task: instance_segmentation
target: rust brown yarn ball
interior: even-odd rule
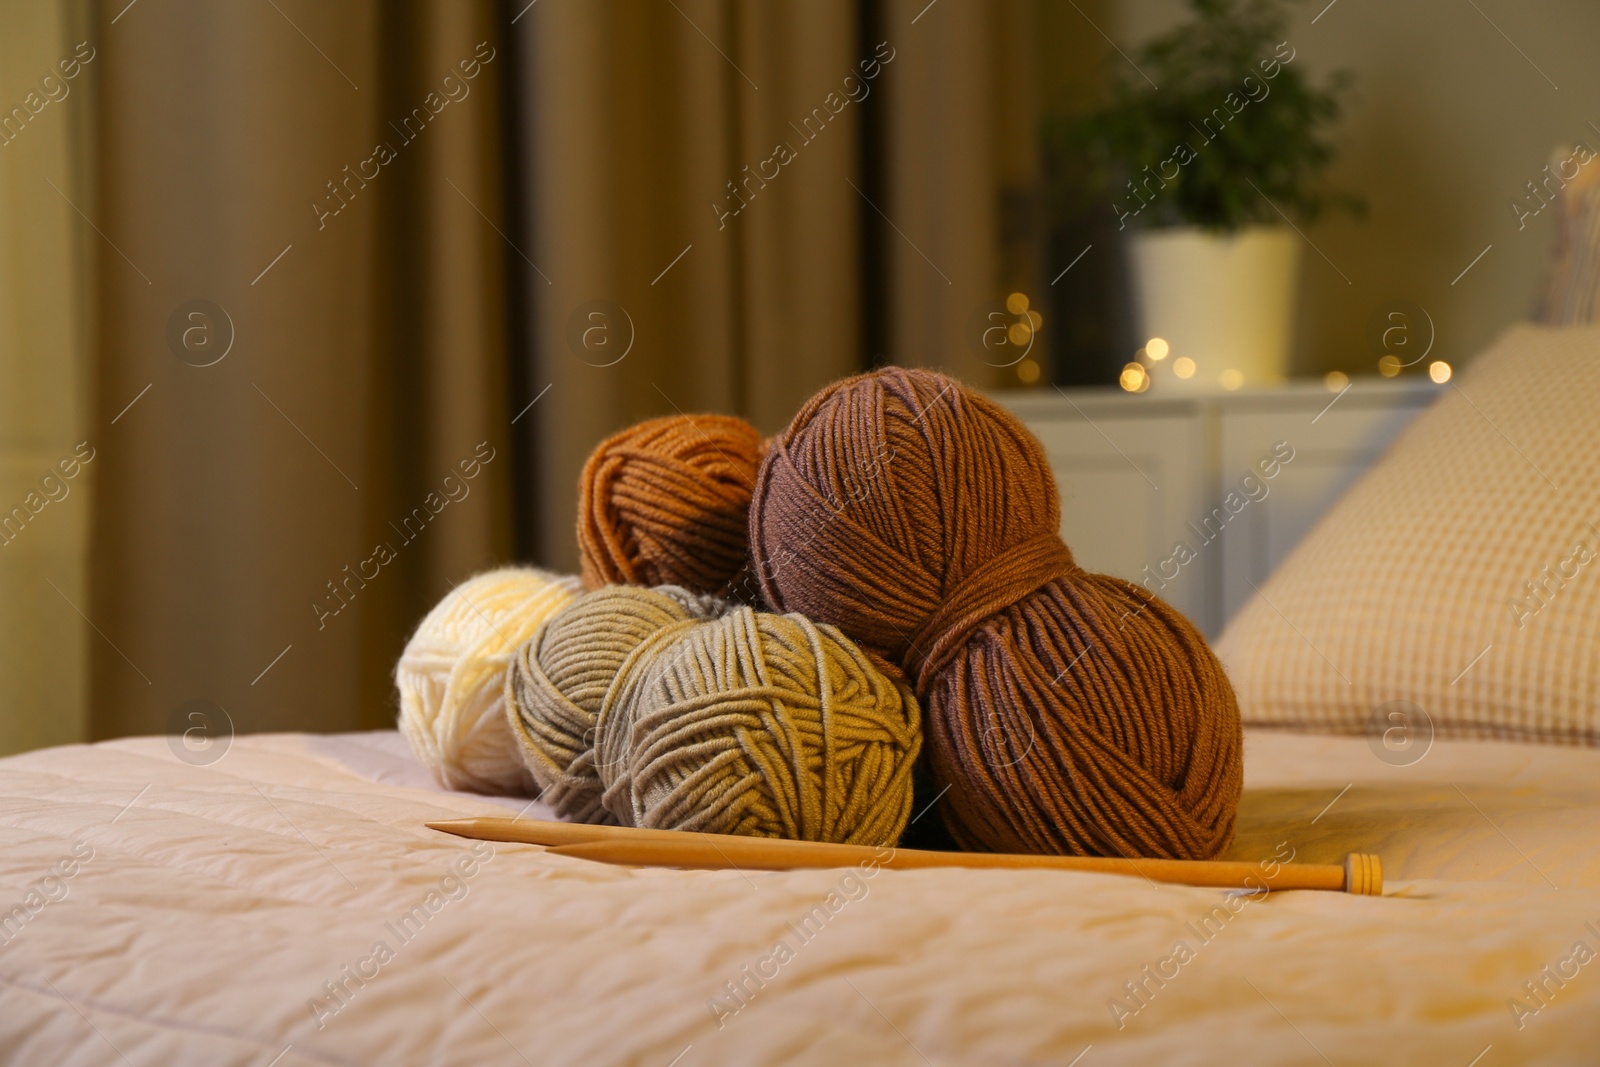
[[[1002,851],[1210,859],[1231,841],[1242,784],[1242,733],[1235,695],[1217,659],[1189,620],[1132,582],[1081,570],[1060,538],[1058,495],[1041,445],[1016,418],[963,384],[936,372],[891,368],[834,383],[812,398],[773,444],[760,472],[750,512],[751,558],[764,595],[771,606],[826,622],[905,667],[924,705],[926,742],[946,824],[963,847]]]
[[[717,415],[661,417],[638,424],[603,441],[586,461],[580,480],[578,535],[583,583],[591,590],[607,584],[676,585],[697,593],[726,595],[739,584],[748,559],[748,506],[762,454],[762,439],[753,426],[739,418]]]

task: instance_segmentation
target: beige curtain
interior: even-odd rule
[[[1027,0],[944,0],[916,19],[925,2],[748,3],[731,0],[542,0],[518,17],[515,36],[527,65],[521,92],[527,183],[535,371],[525,403],[535,396],[542,554],[558,567],[576,567],[574,486],[584,457],[602,436],[642,417],[709,409],[745,415],[766,433],[781,429],[808,395],[831,379],[863,369],[872,319],[884,323],[893,360],[942,366],[986,386],[1005,380],[963,341],[965,319],[1037,273],[1037,264],[1000,233],[1008,195],[1037,172],[1033,111],[1019,87],[1030,75]],[[863,247],[877,242],[891,280],[881,301],[866,303],[877,279],[863,277]],[[863,145],[865,109],[876,108],[886,139]],[[869,179],[871,154],[889,160],[876,186]]]
[[[1,381],[0,474],[11,501],[82,440],[95,450],[64,502],[51,502],[0,556],[8,633],[0,670],[23,714],[7,717],[3,746],[187,728],[194,700],[214,705],[238,729],[348,729],[392,722],[389,670],[411,625],[455,580],[512,555],[512,503],[534,513],[540,559],[572,569],[576,470],[599,437],[635,419],[680,410],[730,410],[774,432],[813,389],[880,356],[945,366],[988,385],[998,379],[960,340],[969,310],[1000,301],[1036,269],[1007,226],[1030,166],[1031,121],[1008,40],[1026,30],[1026,1],[941,0],[928,9],[889,0],[759,4],[722,0],[542,0],[536,5],[450,2],[218,5],[200,0],[98,5],[72,30],[74,6],[8,5],[0,66],[11,101],[81,38],[95,49],[66,100],[50,103],[1,154]],[[527,433],[537,476],[514,470],[509,441]],[[514,146],[522,183],[508,198],[501,179]],[[508,260],[530,285],[508,306]],[[527,331],[515,352],[506,325]],[[503,97],[516,58],[516,96]],[[517,20],[503,41],[495,19]]]
[[[83,739],[87,732],[86,671],[89,631],[79,611],[88,607],[86,539],[99,457],[84,464],[79,455],[93,455],[101,439],[86,426],[91,289],[89,240],[94,239],[75,207],[94,203],[93,177],[88,165],[98,58],[90,41],[86,4],[0,2],[0,318],[0,693],[0,754]]]
[[[99,83],[98,199],[85,201],[100,286],[97,397],[88,431],[99,448],[92,579],[93,732],[101,736],[185,728],[187,701],[209,701],[240,730],[360,728],[393,723],[390,671],[408,629],[452,582],[509,554],[507,414],[505,410],[500,82],[506,58],[487,3],[323,4],[300,0],[255,4],[170,1],[100,6],[95,34]]]
[[[815,4],[736,4],[719,0],[677,0],[675,4],[607,0],[593,3],[542,2],[515,25],[528,65],[523,91],[534,283],[535,391],[539,391],[537,446],[545,505],[539,518],[543,553],[557,567],[575,569],[575,485],[582,460],[602,435],[651,415],[711,410],[745,415],[769,432],[782,426],[805,394],[860,364],[857,160],[859,103],[812,121],[812,140],[787,124],[810,114],[857,69],[855,4],[839,0]],[[785,164],[767,163],[779,142],[793,144],[794,158]]]

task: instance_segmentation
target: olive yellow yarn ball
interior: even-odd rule
[[[907,825],[912,803],[912,769],[921,745],[920,709],[908,686],[885,672],[837,629],[794,614],[780,616],[742,607],[718,619],[687,627],[656,647],[642,646],[621,670],[622,683],[609,694],[598,721],[599,764],[608,809],[642,827],[866,845],[894,845]]]
[[[568,604],[582,589],[577,579],[530,568],[509,567],[481,574],[458,585],[429,612],[411,636],[393,674],[399,697],[399,726],[417,758],[443,787],[489,794],[530,793],[534,783],[519,754],[505,714],[505,674],[514,651],[549,617]]]

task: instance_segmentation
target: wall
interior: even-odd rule
[[[1295,7],[1289,34],[1299,62],[1319,76],[1341,68],[1354,72],[1356,84],[1337,136],[1343,153],[1329,175],[1331,183],[1365,194],[1371,209],[1366,220],[1332,219],[1306,229],[1306,235],[1328,259],[1307,247],[1303,265],[1295,372],[1316,374],[1329,369],[1372,372],[1378,355],[1363,338],[1368,320],[1388,301],[1407,298],[1426,308],[1438,329],[1434,355],[1457,363],[1469,358],[1509,323],[1529,315],[1554,241],[1550,209],[1520,228],[1508,203],[1539,176],[1555,145],[1581,141],[1600,149],[1600,67],[1591,54],[1600,36],[1600,6],[1589,0],[1471,0],[1407,0],[1406,4],[1356,0],[1309,0]],[[1186,5],[1180,0],[1120,0],[1104,5],[1103,29],[1124,48],[1182,18]],[[1094,41],[1099,36],[1079,17],[1079,32]],[[1462,277],[1462,273],[1487,246],[1490,250]]]

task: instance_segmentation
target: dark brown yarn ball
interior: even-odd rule
[[[924,704],[926,742],[947,826],[962,846],[987,850],[1189,858],[1214,858],[1231,842],[1242,784],[1242,733],[1235,695],[1217,659],[1195,627],[1175,609],[1133,583],[1081,570],[1060,538],[1058,495],[1041,445],[1015,417],[961,383],[936,372],[891,368],[835,383],[813,397],[772,445],[762,466],[750,512],[751,561],[769,604],[836,625],[847,635],[904,666]]]
[[[739,418],[717,415],[661,417],[638,424],[603,441],[586,461],[580,480],[578,535],[583,582],[590,590],[609,584],[676,585],[697,593],[729,595],[741,581],[748,560],[748,506],[762,454],[762,439],[753,426]]]

